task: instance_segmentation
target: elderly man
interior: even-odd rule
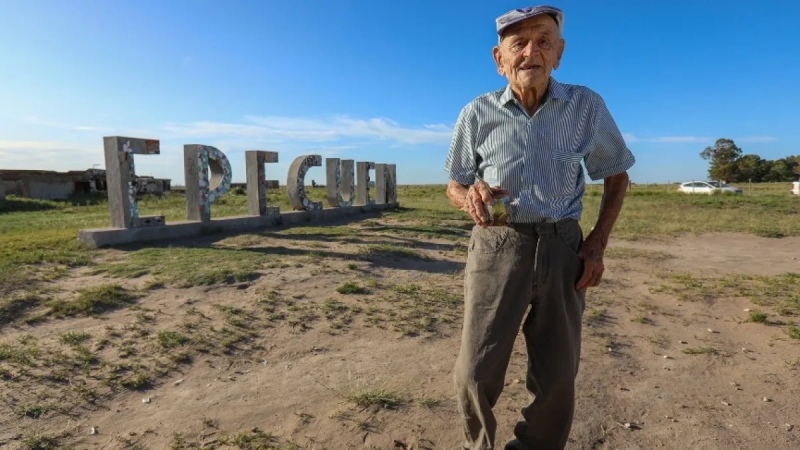
[[[599,284],[603,273],[603,252],[621,209],[628,182],[627,171],[635,162],[601,96],[586,87],[559,83],[550,74],[559,67],[565,45],[562,35],[564,16],[561,10],[550,5],[512,10],[496,19],[498,43],[492,50],[497,70],[509,82],[505,88],[478,96],[460,111],[445,166],[450,178],[446,194],[454,206],[466,211],[476,223],[472,230],[465,271],[465,305],[462,340],[454,375],[468,450],[495,449],[496,420],[492,411],[503,389],[507,368],[520,325],[525,338],[528,360],[526,386],[535,399],[522,409],[522,418],[514,428],[515,439],[507,443],[505,449],[564,449],[572,426],[581,341],[581,326],[586,289]],[[596,224],[585,238],[579,223],[585,184],[582,161],[593,180],[604,179],[604,192]],[[492,218],[490,206],[501,196],[508,196],[507,220]]]

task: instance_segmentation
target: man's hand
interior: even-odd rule
[[[623,172],[604,179],[604,192],[601,202],[598,220],[596,225],[586,238],[578,254],[584,264],[583,274],[576,284],[576,290],[584,290],[590,287],[595,287],[599,285],[604,271],[603,256],[611,231],[622,208],[629,178],[627,172]]]
[[[488,186],[481,182],[477,182],[469,187],[467,191],[466,199],[461,209],[467,212],[477,224],[485,228],[489,225],[487,207],[493,205],[493,199],[492,194]]]
[[[493,205],[494,200],[508,194],[507,190],[499,188],[490,189],[486,184],[479,181],[474,184],[469,186],[465,186],[451,180],[448,185],[447,190],[448,197],[453,205],[462,210],[468,213],[475,223],[485,228],[489,225],[487,214],[487,206]]]
[[[604,247],[600,239],[598,234],[590,233],[584,241],[578,253],[579,258],[583,261],[584,267],[583,274],[576,284],[576,290],[582,291],[590,287],[595,287],[599,285],[604,271],[603,255],[604,251]]]

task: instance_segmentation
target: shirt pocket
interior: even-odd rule
[[[552,183],[554,194],[560,196],[565,196],[574,195],[579,182],[579,178],[582,174],[582,168],[581,163],[584,157],[582,153],[566,150],[554,150],[551,157]]]

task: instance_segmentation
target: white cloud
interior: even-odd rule
[[[55,128],[77,131],[106,132],[111,130],[111,128],[88,125],[76,125],[42,120],[35,117],[26,117],[21,120],[28,124],[45,126]]]
[[[429,143],[446,144],[452,138],[452,128],[442,124],[424,125],[420,127],[406,127],[386,118],[355,119],[344,115],[327,119],[317,119],[294,117],[270,116],[265,117],[247,116],[244,123],[232,123],[205,121],[166,126],[165,130],[176,137],[233,138],[253,138],[268,142],[302,141],[307,142],[327,142],[345,139],[372,139],[412,145]]]
[[[639,138],[634,133],[622,133],[624,139],[627,144],[636,143],[651,143],[674,144],[685,144],[690,143],[705,144],[712,145],[717,139],[704,136],[661,136],[646,138]],[[746,136],[742,137],[733,137],[734,142],[739,143],[767,143],[777,141],[777,138],[772,136]]]
[[[37,150],[60,149],[78,148],[81,147],[80,145],[66,144],[62,142],[50,141],[15,140],[4,140],[0,139],[0,151],[7,150],[5,151],[22,150]]]
[[[767,143],[774,142],[778,140],[775,136],[750,136],[749,137],[745,137],[734,139],[735,142],[740,143]]]
[[[4,140],[0,140],[0,167],[4,169],[32,169],[61,171],[66,170],[81,170],[91,167],[96,164],[104,165],[102,145],[92,145],[76,143],[66,143],[50,141]]]
[[[661,136],[648,139],[649,142],[660,143],[705,143],[711,141],[712,139],[706,137],[696,136]]]

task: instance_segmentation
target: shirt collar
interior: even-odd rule
[[[570,96],[565,86],[564,86],[552,77],[550,77],[548,89],[548,97],[546,101],[552,98],[563,100],[569,100]],[[509,84],[507,85],[499,100],[500,107],[506,106],[510,102],[516,100]]]

